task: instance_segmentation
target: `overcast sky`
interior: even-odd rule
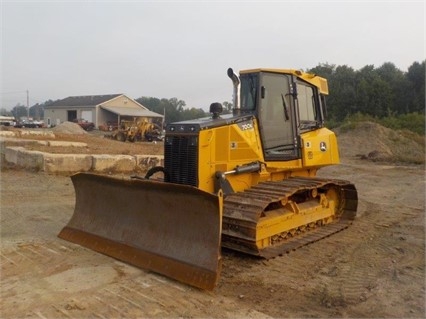
[[[229,66],[236,70],[261,67],[309,69],[321,63],[350,66],[357,70],[367,65],[379,67],[386,62],[391,62],[404,72],[415,61],[420,62],[425,59],[425,1],[419,1],[66,1],[1,1],[1,106],[10,109],[18,103],[26,105],[26,90],[29,90],[30,106],[51,99],[61,99],[69,96],[123,93],[132,98],[147,96],[162,98],[176,98],[186,101],[186,106],[207,109],[211,102],[232,101],[232,85],[225,72]]]

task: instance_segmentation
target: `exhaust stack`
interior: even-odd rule
[[[239,78],[234,72],[232,68],[228,68],[227,73],[228,77],[232,80],[233,84],[233,100],[234,110],[240,108],[239,101],[239,86],[240,82]]]

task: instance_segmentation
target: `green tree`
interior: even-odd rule
[[[223,113],[225,114],[228,114],[232,112],[233,107],[233,103],[226,101],[225,101],[222,103],[224,111]]]
[[[3,116],[13,116],[12,112],[11,111],[6,109],[7,108],[2,107],[1,109],[0,107],[0,115]]]
[[[183,110],[181,120],[188,120],[206,117],[206,114],[204,110],[200,108],[191,108],[189,109],[185,109]]]
[[[344,118],[350,114],[356,113],[358,109],[356,102],[356,74],[354,70],[350,67],[345,65],[336,67],[330,82],[330,92],[332,92],[332,98],[330,102],[332,106],[332,113],[336,119],[340,120]]]
[[[388,115],[406,113],[408,110],[408,106],[407,102],[408,98],[408,88],[409,84],[404,74],[401,70],[397,69],[395,65],[391,62],[387,62],[380,66],[376,71],[380,78],[387,83],[391,91],[389,99],[390,99],[388,107]]]
[[[168,99],[164,98],[161,99],[152,97],[141,97],[136,99],[136,101],[146,107],[152,111],[160,114],[165,115],[165,123],[169,123],[179,121],[186,119],[191,119],[187,117],[191,114],[197,114],[197,112],[189,112],[187,111],[185,115],[185,108],[186,104],[185,101],[177,99],[176,97]]]
[[[408,103],[408,112],[416,112],[425,113],[425,72],[426,74],[425,65],[425,61],[421,62],[423,63],[415,62],[409,67],[407,72],[406,77],[409,83],[408,86],[411,93],[410,99]]]
[[[36,104],[30,107],[29,112],[30,117],[34,117],[33,118],[38,120],[43,118],[44,116],[44,105],[46,104],[42,103],[43,104],[36,103]]]
[[[28,113],[28,111],[27,107],[19,103],[14,107],[13,108],[11,112],[15,118],[15,119],[19,119],[22,117],[27,117]]]
[[[313,68],[307,70],[307,72],[312,73],[318,75],[327,79],[331,79],[332,78],[336,68],[336,65],[327,63],[320,63],[319,65]]]

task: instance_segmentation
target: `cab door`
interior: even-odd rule
[[[260,78],[259,110],[258,108],[261,135],[265,160],[272,161],[279,161],[296,159],[301,157],[299,141],[297,130],[297,115],[295,111],[294,102],[291,86],[292,84],[292,76],[286,74],[268,73],[262,72]]]

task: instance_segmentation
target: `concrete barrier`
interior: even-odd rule
[[[3,141],[0,137],[0,165],[3,166],[3,164],[6,162],[5,159],[6,145],[4,141],[4,139]]]
[[[57,147],[87,147],[87,143],[79,142],[58,141],[57,141],[46,141],[48,146]]]
[[[23,139],[19,138],[9,137],[2,137],[0,134],[0,142],[7,142],[8,145],[18,145],[22,146],[35,145],[39,145],[57,147],[87,147],[87,143],[82,142],[64,141],[42,140]]]
[[[40,145],[47,146],[49,145],[49,141],[41,140],[21,139],[13,137],[1,137],[0,135],[0,143],[7,143],[7,146],[23,146]]]
[[[32,130],[21,130],[20,129],[19,134],[21,137],[26,136],[30,137],[33,136],[39,136],[55,138],[55,136],[53,132],[52,131],[38,130],[40,131]]]
[[[29,151],[22,147],[7,147],[5,150],[5,161],[8,163],[16,165],[16,166],[36,170],[43,170],[44,164],[44,155],[45,153],[37,151]]]
[[[0,131],[0,136],[3,137],[12,137],[16,136],[15,132],[9,131]]]
[[[2,164],[12,164],[18,167],[44,171],[55,174],[73,174],[79,172],[86,172],[90,171],[102,173],[129,173],[135,171],[146,171],[151,168],[157,166],[164,166],[164,157],[153,155],[112,155],[66,154],[56,154],[27,150],[21,146],[6,146],[5,140],[0,140],[0,144],[1,160]],[[27,144],[32,144],[35,142],[47,142],[45,141],[37,141],[29,140]],[[27,145],[22,142],[21,145]]]
[[[22,147],[6,147],[4,150],[5,157],[5,161],[8,163],[9,163],[17,165],[18,161],[18,152],[26,150]]]
[[[144,171],[156,166],[164,166],[164,156],[160,155],[157,156],[153,155],[135,155],[136,160],[136,164],[139,169],[144,170]]]
[[[134,156],[128,155],[108,155],[104,154],[102,155],[92,155],[93,159],[92,164],[92,171],[101,172],[130,172],[135,170],[136,166],[136,160]]]
[[[18,157],[18,166],[20,167],[24,167],[32,169],[39,171],[39,170],[43,170],[44,162],[44,153],[39,151],[30,151],[26,150],[22,152],[19,152]]]
[[[51,173],[64,174],[70,174],[80,172],[86,172],[91,170],[93,160],[92,155],[80,154],[56,154],[44,153],[44,171]]]

